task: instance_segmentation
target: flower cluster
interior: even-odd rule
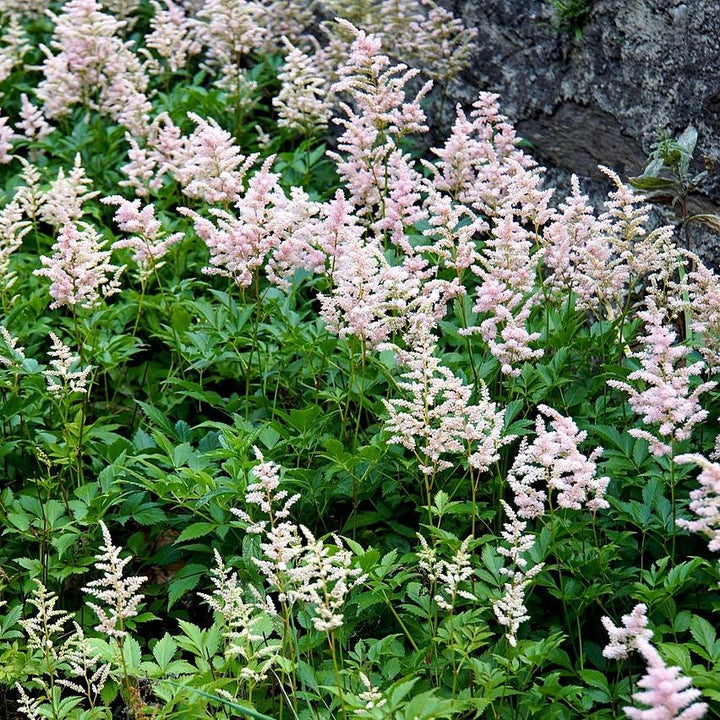
[[[146,205],[141,209],[139,200],[129,201],[119,196],[109,196],[102,199],[102,203],[119,206],[113,218],[122,231],[133,234],[132,237],[113,242],[112,249],[120,249],[127,248],[133,251],[133,261],[138,265],[138,271],[141,282],[145,282],[151,273],[162,265],[159,261],[166,255],[172,245],[180,240],[183,236],[182,232],[175,233],[163,238],[161,224],[155,217],[155,210],[152,204]]]
[[[113,265],[110,261],[110,252],[103,249],[107,242],[87,223],[74,224],[67,222],[62,225],[57,239],[51,249],[55,252],[51,257],[43,256],[39,257],[43,267],[35,270],[34,275],[46,277],[51,281],[50,293],[54,300],[49,307],[56,308],[65,305],[89,308],[96,304],[101,296],[106,297],[119,292],[119,277],[125,267]]]
[[[579,445],[587,438],[587,433],[579,430],[573,420],[544,405],[539,405],[536,426],[536,437],[530,445],[524,438],[508,477],[508,482],[514,494],[514,500],[521,518],[541,517],[545,511],[545,500],[555,492],[554,501],[560,508],[580,509],[583,505],[593,512],[610,506],[604,497],[609,481],[608,477],[598,477],[596,463],[603,450],[599,446],[587,458],[579,449]],[[550,420],[551,430],[546,429],[546,417]]]
[[[637,604],[630,614],[622,616],[622,626],[617,627],[608,616],[602,617],[601,621],[609,635],[609,642],[603,650],[603,656],[610,659],[622,659],[627,658],[630,651],[637,649],[639,641],[649,641],[654,634],[648,627],[647,608],[646,604]]]
[[[46,379],[49,392],[58,399],[75,392],[86,394],[89,390],[88,385],[88,379],[93,369],[91,365],[80,369],[73,369],[78,363],[80,358],[73,355],[69,347],[64,344],[52,331],[50,335],[52,343],[52,349],[48,352],[51,358],[50,365],[52,369],[46,369],[43,373]]]
[[[88,606],[94,610],[100,622],[94,629],[120,641],[127,635],[126,621],[138,615],[138,607],[144,596],[138,592],[140,588],[148,578],[144,576],[124,576],[125,567],[133,559],[129,557],[120,559],[121,548],[113,545],[112,538],[105,523],[100,521],[104,544],[100,546],[101,553],[96,556],[95,568],[103,573],[102,577],[88,583],[82,590],[96,598],[99,602],[87,602]]]
[[[690,492],[690,501],[689,509],[698,517],[694,520],[677,519],[677,525],[690,531],[704,534],[710,539],[709,546],[710,551],[720,551],[720,463],[711,462],[701,455],[695,454],[678,455],[675,459],[677,463],[693,463],[699,466],[701,470],[698,479],[700,486]],[[720,449],[720,435],[716,446]]]
[[[633,707],[623,707],[624,712],[630,720],[698,720],[704,717],[708,709],[705,703],[695,702],[701,693],[696,689],[690,688],[691,679],[682,676],[680,667],[667,666],[658,652],[648,640],[640,638],[637,642],[637,648],[647,662],[647,673],[637,683],[642,690],[633,694],[633,700],[647,706],[647,710]]]
[[[626,382],[607,380],[609,386],[628,392],[630,404],[634,411],[641,415],[645,424],[657,427],[657,435],[641,429],[633,429],[628,432],[635,437],[645,439],[650,443],[651,452],[658,456],[671,455],[672,449],[669,443],[689,439],[693,427],[707,417],[707,411],[702,408],[699,401],[700,395],[716,386],[716,382],[710,381],[701,383],[691,390],[691,378],[700,374],[705,366],[702,360],[685,365],[684,361],[691,349],[681,345],[675,345],[676,333],[667,325],[664,312],[651,304],[647,310],[637,313],[646,324],[646,333],[643,338],[644,349],[631,355],[640,361],[641,369],[632,372],[627,378],[631,381],[642,381],[646,389],[639,390]]]
[[[506,628],[506,637],[510,645],[514,647],[517,645],[517,633],[521,624],[529,618],[525,604],[525,590],[532,580],[544,568],[544,563],[540,563],[528,568],[528,561],[523,555],[534,548],[535,536],[525,533],[527,523],[520,520],[510,505],[500,500],[508,519],[501,534],[505,544],[498,547],[498,553],[509,560],[511,566],[500,568],[499,573],[507,579],[503,586],[504,594],[493,602],[493,610],[499,623]]]

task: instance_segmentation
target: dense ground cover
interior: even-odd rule
[[[326,3],[226,0],[187,3],[77,0],[66,3],[2,3],[0,156],[3,196],[0,220],[2,487],[0,494],[0,715],[36,718],[596,718],[712,718],[720,708],[720,641],[717,637],[720,532],[719,397],[714,377],[720,370],[720,293],[716,275],[681,245],[674,227],[650,228],[646,203],[608,169],[614,188],[598,213],[575,182],[571,196],[559,199],[520,144],[493,95],[482,93],[432,151],[422,151],[428,102],[444,103],[448,85],[466,60],[470,32],[428,2]],[[688,165],[693,144],[686,137],[672,146],[676,163]]]

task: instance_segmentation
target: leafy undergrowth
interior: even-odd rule
[[[44,15],[42,2],[3,4],[0,250],[0,414],[2,421],[0,689],[4,718],[217,718],[699,718],[720,712],[720,639],[716,637],[720,538],[719,395],[713,378],[720,370],[720,298],[717,276],[675,243],[674,227],[650,228],[647,205],[609,169],[614,189],[598,214],[575,182],[571,196],[557,200],[490,94],[483,93],[434,151],[422,153],[427,111],[467,60],[471,33],[428,2],[326,3],[323,40],[308,5],[289,2],[113,3],[73,0]],[[419,74],[396,62],[443,56]]]

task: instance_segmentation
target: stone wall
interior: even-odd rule
[[[468,102],[479,89],[500,92],[503,110],[513,120],[520,134],[534,145],[533,155],[560,179],[572,171],[584,177],[591,193],[604,183],[596,168],[599,163],[611,166],[625,177],[641,173],[650,144],[660,129],[676,135],[691,123],[700,131],[696,159],[701,170],[704,156],[718,163],[703,192],[692,197],[692,210],[717,213],[720,199],[720,0],[588,0],[590,12],[578,35],[558,29],[556,10],[548,0],[444,0],[444,4],[479,32],[471,66],[453,93],[462,102]],[[720,261],[720,236],[697,230],[693,241],[714,264]]]

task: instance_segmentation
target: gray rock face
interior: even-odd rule
[[[566,174],[573,172],[587,179],[584,185],[591,190],[604,183],[596,165],[609,165],[625,177],[641,173],[650,145],[661,129],[677,136],[690,123],[698,129],[697,170],[702,170],[702,154],[718,163],[701,195],[693,196],[691,206],[694,212],[717,212],[720,199],[720,0],[588,0],[590,11],[579,37],[558,29],[556,11],[547,0],[445,0],[444,4],[478,32],[472,67],[464,74],[454,94],[460,102],[470,102],[479,89],[500,92],[502,109],[514,122],[520,135],[534,144],[533,155],[545,165]],[[720,236],[695,229],[694,245],[705,248],[703,255],[716,265],[720,260]]]

